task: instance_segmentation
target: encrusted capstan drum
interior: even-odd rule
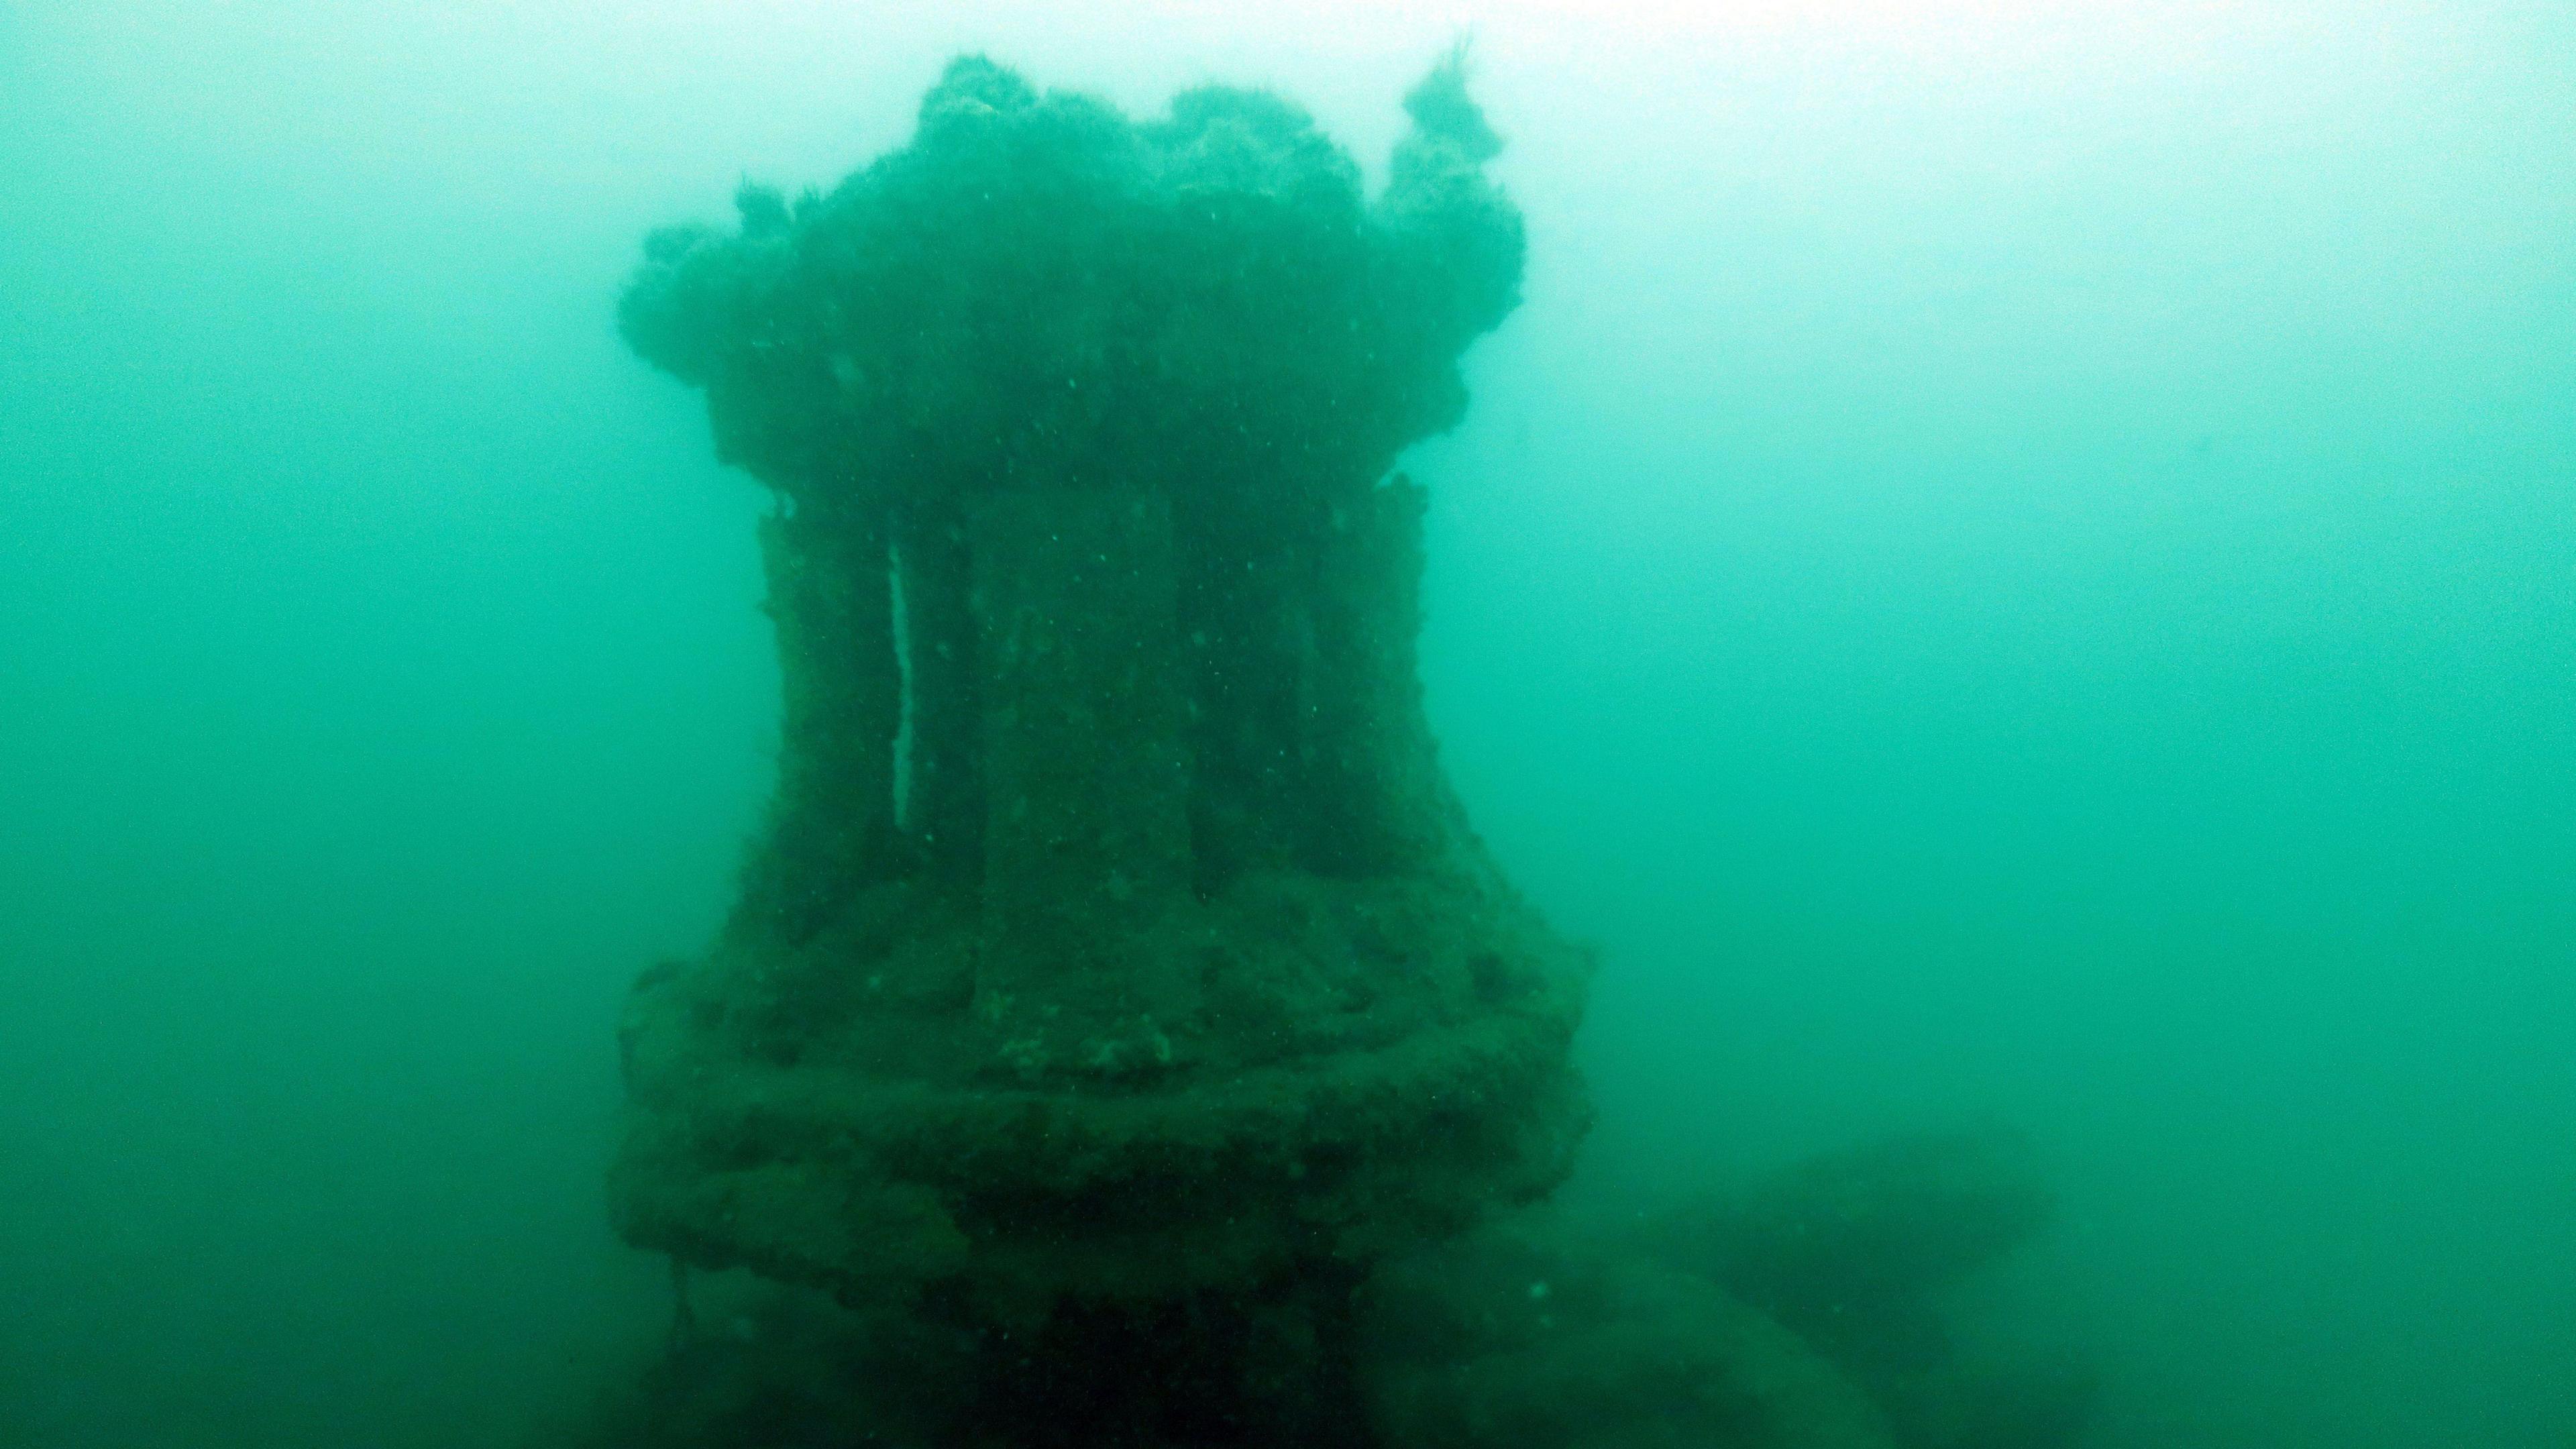
[[[1500,878],[1440,774],[1415,669],[1424,494],[1391,470],[1401,449],[1463,415],[1457,357],[1517,302],[1521,223],[1482,169],[1500,147],[1448,63],[1418,87],[1380,195],[1296,107],[1264,93],[1202,88],[1149,123],[966,59],[926,97],[916,137],[825,194],[743,191],[737,229],[659,232],[621,310],[626,337],[648,360],[705,391],[719,454],[775,491],[761,537],[785,694],[777,791],[726,930],[704,957],[646,974],[623,1023],[631,1108],[612,1186],[619,1227],[637,1245],[870,1300],[934,1293],[997,1321],[1333,1280],[1555,1184],[1587,1119],[1569,1059],[1585,964]]]

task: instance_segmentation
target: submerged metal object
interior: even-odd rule
[[[1145,124],[972,58],[955,63],[924,101],[917,136],[824,195],[743,191],[736,230],[658,232],[620,311],[625,336],[645,358],[706,392],[719,453],[778,494],[761,539],[785,689],[778,789],[729,926],[705,956],[639,982],[622,1027],[631,1105],[611,1187],[618,1228],[637,1245],[860,1298],[932,1294],[990,1322],[1031,1322],[1354,1279],[1371,1263],[1553,1186],[1588,1120],[1568,1057],[1587,964],[1517,897],[1477,842],[1439,769],[1415,671],[1423,491],[1389,471],[1399,450],[1462,416],[1457,356],[1517,302],[1519,216],[1482,173],[1498,146],[1450,61],[1418,86],[1381,195],[1298,108],[1265,93],[1202,88]]]

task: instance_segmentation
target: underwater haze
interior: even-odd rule
[[[1524,305],[1468,357],[1468,420],[1407,461],[1431,492],[1422,666],[1445,762],[1487,842],[1552,920],[1602,953],[1579,1053],[1600,1117],[1566,1197],[1609,1215],[1894,1130],[2000,1120],[2036,1139],[2060,1197],[2052,1235],[1992,1291],[2100,1363],[2102,1449],[2576,1445],[2576,21],[2559,0],[1861,0],[1459,4],[237,3],[18,1],[0,7],[0,1447],[505,1446],[580,1406],[668,1325],[665,1267],[615,1243],[601,1199],[619,1094],[613,1022],[629,980],[715,931],[775,766],[779,685],[753,534],[762,490],[712,462],[700,401],[625,353],[612,314],[645,232],[678,215],[723,219],[738,179],[823,186],[905,137],[918,95],[963,50],[1146,113],[1203,79],[1276,86],[1374,166],[1404,123],[1398,98],[1463,29],[1530,243]]]

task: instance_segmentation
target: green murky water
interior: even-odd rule
[[[1469,357],[1470,417],[1408,461],[1432,492],[1423,666],[1444,760],[1493,849],[1559,925],[1603,951],[1581,1053],[1602,1114],[1568,1199],[1613,1212],[1894,1129],[1999,1117],[2035,1138],[2061,1200],[2053,1231],[1990,1290],[2035,1331],[2092,1345],[2104,1369],[2098,1445],[2550,1446],[2576,1425],[2576,139],[2576,25],[2546,4],[1845,4],[1685,17],[1495,4],[1478,18],[1477,72],[1532,247],[1523,307]],[[721,215],[737,175],[822,180],[901,140],[920,89],[963,47],[1143,109],[1206,77],[1278,84],[1371,159],[1454,15],[981,5],[938,20],[817,6],[87,6],[39,0],[0,13],[0,1444],[54,1447],[512,1444],[664,1331],[668,1281],[609,1237],[599,1194],[618,1102],[612,1018],[634,969],[712,931],[769,780],[777,704],[753,535],[758,491],[712,464],[694,402],[622,353],[610,313],[639,235],[675,215]]]

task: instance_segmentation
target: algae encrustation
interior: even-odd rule
[[[611,1194],[625,1236],[680,1258],[1041,1335],[1070,1363],[1179,1302],[1232,1322],[1290,1312],[1326,1366],[1349,1289],[1384,1254],[1450,1235],[1560,1179],[1587,1118],[1568,1055],[1586,961],[1542,924],[1494,869],[1440,775],[1415,673],[1423,493],[1390,471],[1401,449],[1464,415],[1458,355],[1517,304],[1521,220],[1482,170],[1499,149],[1452,58],[1418,85],[1381,194],[1296,106],[1262,91],[1198,88],[1146,123],[972,57],[955,62],[923,102],[916,136],[824,194],[743,189],[735,229],[657,232],[619,318],[639,354],[705,393],[718,453],[776,493],[761,535],[785,688],[778,790],[729,925],[705,957],[647,973],[622,1025],[631,1109]]]
[[[779,1286],[745,1300],[758,1349],[685,1339],[603,1442],[681,1446],[798,1436],[928,1443],[1601,1446],[1688,1441],[1852,1449],[2062,1443],[2081,1426],[2086,1379],[1990,1373],[1950,1351],[1935,1290],[2030,1235],[2047,1209],[2022,1159],[1985,1138],[1927,1138],[1824,1161],[1744,1201],[1687,1205],[1641,1232],[1605,1240],[1504,1211],[1540,1199],[1563,1177],[1588,1116],[1568,1055],[1589,963],[1534,915],[1483,851],[1440,772],[1415,670],[1423,490],[1391,471],[1401,449],[1464,416],[1459,354],[1517,305],[1521,220],[1483,171],[1499,149],[1452,56],[1418,85],[1381,194],[1295,105],[1258,91],[1203,87],[1145,123],[972,57],[954,63],[924,101],[915,137],[824,194],[743,188],[734,229],[656,232],[620,312],[636,351],[705,394],[718,452],[776,494],[760,534],[784,692],[778,786],[727,926],[704,956],[645,973],[621,1029],[631,1105],[611,1196],[624,1235],[685,1265],[748,1269]]]

